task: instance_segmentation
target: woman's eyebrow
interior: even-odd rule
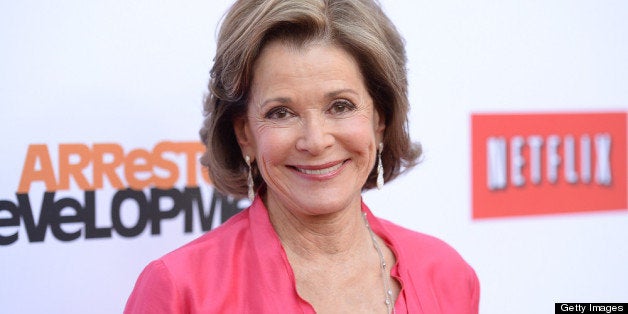
[[[341,94],[349,93],[357,95],[359,95],[359,93],[353,89],[349,88],[345,88],[343,89],[335,90],[327,93],[324,95],[328,98],[333,98]]]
[[[266,106],[270,103],[275,103],[286,104],[292,102],[292,100],[288,97],[272,97],[274,98],[270,98],[263,101],[259,104],[259,108],[263,108]]]

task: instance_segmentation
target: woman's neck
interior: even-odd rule
[[[353,257],[357,252],[368,247],[369,234],[361,214],[361,199],[355,202],[346,208],[336,210],[326,214],[312,215],[304,214],[286,207],[270,198],[267,205],[271,222],[280,239],[285,250],[302,258],[310,260],[321,258],[340,259]]]
[[[386,308],[384,301],[386,297],[382,292],[386,285],[382,279],[381,259],[374,247],[374,241],[378,241],[387,265],[394,265],[396,260],[393,253],[379,237],[371,237],[361,210],[361,198],[350,206],[321,215],[308,215],[296,210],[279,206],[272,199],[265,198],[271,222],[281,241],[294,275],[296,288],[299,295],[313,306],[316,311],[321,313],[338,312],[368,312],[379,311],[383,313]],[[385,279],[391,282],[391,300],[394,304],[401,288],[398,282],[393,279]]]

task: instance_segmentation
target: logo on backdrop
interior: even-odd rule
[[[472,202],[474,219],[496,217],[602,211],[628,208],[627,185],[627,113],[614,113],[473,114],[471,118],[472,138]]]
[[[87,239],[100,238],[111,238],[114,232],[123,237],[136,237],[149,228],[152,235],[161,234],[163,221],[183,216],[182,230],[186,233],[192,232],[194,222],[198,221],[203,232],[210,229],[219,209],[221,223],[242,209],[238,200],[223,196],[216,192],[204,197],[199,185],[210,185],[210,180],[197,161],[205,149],[202,144],[195,142],[164,142],[157,143],[152,150],[138,148],[126,151],[118,144],[60,144],[54,147],[44,144],[33,144],[28,147],[16,193],[16,201],[0,199],[0,245],[9,245],[21,239],[18,229],[22,227],[29,242],[44,242],[49,228],[52,236],[61,241],[71,241],[83,237]],[[97,217],[104,217],[111,222],[105,226]],[[67,191],[72,196],[58,196],[59,191]]]

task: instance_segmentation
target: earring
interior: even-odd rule
[[[378,152],[378,156],[377,177],[377,187],[380,191],[381,190],[384,184],[384,176],[383,178],[384,172],[381,155],[383,150],[383,143],[379,142]]]
[[[252,171],[251,160],[250,158],[247,154],[245,157],[245,161],[248,167],[248,175],[247,179],[248,193],[248,200],[253,201],[255,196],[254,189],[254,183],[252,175]]]

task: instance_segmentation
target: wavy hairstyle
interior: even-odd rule
[[[421,154],[420,144],[411,142],[408,132],[408,110],[406,57],[403,39],[377,3],[372,0],[239,0],[232,6],[224,17],[218,36],[216,55],[210,74],[209,92],[204,102],[204,122],[200,132],[201,139],[207,148],[200,162],[208,168],[210,177],[214,185],[220,192],[236,196],[245,196],[247,192],[246,178],[248,170],[234,132],[234,120],[246,116],[248,95],[251,88],[252,70],[258,56],[268,42],[278,40],[301,46],[314,42],[320,42],[337,46],[349,53],[357,60],[368,91],[380,116],[384,117],[385,127],[383,138],[384,148],[382,155],[385,182],[390,181],[416,164]],[[376,187],[375,166],[364,185],[362,190]],[[256,188],[263,184],[263,179],[254,165],[253,174]]]

